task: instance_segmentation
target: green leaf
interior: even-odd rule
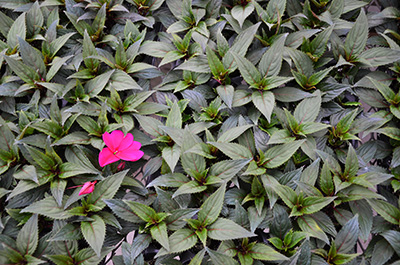
[[[95,220],[93,221],[82,221],[81,224],[81,230],[83,235],[85,239],[97,255],[99,258],[101,255],[101,251],[105,237],[105,224],[103,220],[100,216],[96,215],[91,216],[91,218]]]
[[[30,165],[24,165],[21,170],[15,173],[13,176],[15,179],[19,179],[30,180],[36,183],[36,184],[40,184],[39,183],[37,176],[36,169],[34,166]]]
[[[300,210],[301,213],[306,214],[311,214],[315,213],[319,211],[332,202],[333,202],[336,197],[321,197],[309,196],[311,197],[307,197],[303,200],[302,207]]]
[[[73,265],[74,263],[74,259],[68,256],[62,255],[46,255],[45,257],[49,259],[57,265]]]
[[[253,156],[250,150],[243,146],[236,143],[225,143],[213,142],[209,142],[209,143],[217,148],[222,152],[233,160],[244,159],[252,158]]]
[[[93,192],[87,199],[87,203],[95,206],[99,209],[103,209],[106,205],[104,201],[102,200],[108,199],[112,199],[117,192],[124,178],[128,171],[129,170],[125,170],[112,175],[103,180],[96,184]]]
[[[78,240],[82,238],[82,235],[80,231],[80,227],[77,226],[72,224],[67,224],[64,226],[52,236],[49,240],[50,241],[57,241],[74,240]]]
[[[163,124],[157,119],[147,116],[138,115],[134,115],[134,116],[138,121],[140,125],[146,133],[147,133],[155,137],[158,137],[163,135],[162,131],[160,130],[159,126],[163,126]]]
[[[7,37],[7,43],[13,50],[18,44],[18,37],[19,37],[24,40],[26,39],[26,13],[22,13],[14,22],[8,32]]]
[[[232,265],[238,265],[239,263],[231,257],[222,253],[221,252],[212,250],[206,247],[205,248],[208,253],[213,264],[217,264]]]
[[[217,141],[220,142],[230,142],[232,141],[243,134],[246,131],[250,128],[254,126],[252,125],[244,125],[242,126],[234,127],[227,130],[220,136],[219,136]]]
[[[273,111],[275,104],[275,98],[273,93],[269,91],[256,91],[252,93],[252,100],[257,109],[264,115],[268,122],[271,122],[271,115]]]
[[[257,87],[257,83],[258,85],[260,83],[262,78],[260,73],[254,65],[248,60],[242,56],[239,55],[235,53],[232,53],[233,56],[239,68],[239,70],[244,80],[252,87]]]
[[[28,36],[34,36],[34,35],[39,33],[40,32],[44,22],[44,18],[42,13],[38,2],[35,2],[30,9],[26,14],[26,20],[27,30]]]
[[[124,220],[134,223],[141,223],[143,222],[141,218],[140,218],[133,212],[132,208],[125,203],[121,200],[113,199],[105,199],[104,201],[107,205],[112,211],[115,215]]]
[[[167,52],[158,66],[159,67],[163,66],[164,65],[175,61],[181,58],[185,57],[186,54],[176,50],[172,51]]]
[[[201,265],[201,264],[203,260],[205,255],[206,249],[203,249],[197,253],[191,260],[189,264],[190,265]]]
[[[189,194],[198,193],[203,191],[207,189],[207,186],[203,185],[200,185],[200,183],[196,181],[193,180],[180,186],[173,195],[173,198],[183,194]]]
[[[355,176],[357,173],[359,169],[359,164],[357,155],[354,149],[350,144],[349,147],[346,159],[344,174],[346,176]]]
[[[331,35],[334,28],[333,26],[330,26],[320,33],[312,40],[310,44],[311,50],[311,54],[316,57],[318,58],[322,56],[324,53],[326,49],[327,45],[327,43]]]
[[[354,250],[354,247],[357,241],[359,234],[359,230],[358,215],[356,214],[353,218],[348,221],[337,234],[335,240],[335,244],[337,247],[337,252],[342,253],[347,253]]]
[[[230,108],[232,108],[232,107],[234,96],[235,89],[234,88],[232,85],[221,85],[217,87],[216,90],[218,94],[226,105]]]
[[[339,253],[341,254],[337,254],[333,259],[334,264],[339,264],[337,265],[343,264],[347,264],[352,260],[354,259],[362,253],[350,254],[343,254]]]
[[[328,10],[333,18],[339,18],[343,12],[344,11],[344,7],[345,5],[344,0],[333,0],[330,5],[328,9]]]
[[[161,244],[161,246],[165,248],[168,252],[170,248],[168,238],[167,227],[164,221],[160,223],[153,225],[150,230],[152,236],[157,242]]]
[[[97,14],[95,18],[92,23],[92,29],[96,32],[94,33],[100,35],[100,34],[103,30],[105,24],[106,18],[106,13],[107,3],[103,4],[97,13]]]
[[[367,201],[369,205],[382,217],[387,221],[393,224],[398,225],[400,222],[400,210],[391,204],[387,202],[380,200],[374,200],[370,199],[368,200]]]
[[[328,244],[329,244],[329,240],[327,236],[317,223],[312,217],[308,215],[303,215],[305,216],[300,216],[297,220],[299,226],[302,231],[306,232],[311,236],[319,239],[323,241]]]
[[[300,124],[304,122],[314,122],[318,115],[320,110],[321,104],[321,95],[319,90],[317,90],[317,91],[313,93],[313,97],[306,98],[299,103],[296,108],[294,112],[294,116],[296,119]]]
[[[218,79],[224,75],[226,71],[224,66],[220,60],[214,52],[208,45],[206,48],[206,53],[208,62],[211,72],[212,73],[214,77]]]
[[[331,67],[324,69],[320,71],[314,73],[308,78],[307,85],[308,88],[315,86],[321,82],[329,73],[333,68],[334,67]]]
[[[36,148],[26,145],[25,146],[25,147],[33,159],[42,169],[47,170],[51,170],[56,166],[56,162],[48,155],[43,153]]]
[[[272,0],[268,2],[267,9],[266,9],[268,16],[269,20],[268,21],[269,23],[273,23],[277,22],[284,13],[286,8],[286,5],[287,1],[285,0]]]
[[[71,54],[70,56],[60,57],[55,57],[53,60],[50,68],[46,75],[45,80],[47,81],[51,81],[52,79],[57,73],[64,64],[72,57],[73,57]]]
[[[259,260],[271,261],[280,260],[289,260],[287,257],[281,254],[272,248],[266,245],[261,243],[258,243],[253,246],[249,252],[252,258]]]
[[[65,180],[60,179],[56,179],[51,182],[50,189],[53,196],[58,204],[58,206],[62,206],[62,202],[65,189],[67,185],[67,181]]]
[[[187,223],[187,219],[189,219],[195,215],[198,211],[198,209],[193,209],[190,208],[186,209],[177,209],[171,212],[171,216],[170,214],[165,220],[169,230],[177,230],[183,228]]]
[[[293,61],[295,65],[298,72],[304,76],[308,78],[310,76],[311,76],[314,70],[313,63],[309,56],[303,52],[300,51],[296,49],[290,48],[286,48],[285,46],[285,50]],[[294,72],[293,70],[292,73]]]
[[[233,72],[235,71],[237,67],[233,53],[234,53],[242,57],[244,57],[249,47],[253,41],[255,35],[261,23],[262,22],[258,22],[258,23],[251,26],[239,33],[239,34],[235,39],[233,44],[226,55],[224,56],[222,61],[225,68],[225,69],[229,69],[229,72]]]
[[[93,79],[89,80],[85,85],[85,89],[90,97],[94,97],[98,95],[106,86],[114,72],[114,70],[110,70],[98,76]]]
[[[204,225],[212,224],[218,217],[222,209],[223,204],[224,200],[225,190],[225,184],[223,184],[211,195],[210,195],[202,205],[198,213],[198,220]]]
[[[269,149],[265,152],[266,161],[266,165],[264,165],[268,168],[274,168],[278,167],[284,163],[291,158],[291,157],[304,142],[306,140],[300,140],[277,146],[275,146]]]
[[[264,54],[262,57],[258,67],[260,72],[263,77],[269,77],[278,75],[281,69],[283,55],[284,45],[288,34],[284,34],[284,35],[277,38],[274,42]]]
[[[23,63],[20,61],[18,61],[11,57],[5,56],[4,55],[4,59],[5,59],[7,63],[14,72],[16,74],[25,82],[30,85],[34,85],[35,81],[41,80],[40,79],[40,78],[37,72],[36,72],[31,68],[27,66]]]
[[[164,42],[146,41],[141,46],[139,52],[140,53],[148,55],[159,58],[162,58],[170,51],[176,50],[172,44]]]
[[[33,214],[31,218],[27,221],[18,234],[16,242],[17,247],[22,254],[28,254],[32,255],[35,251],[38,245],[39,238],[38,229],[38,215],[34,214]]]
[[[400,51],[382,47],[376,47],[374,48],[368,49],[360,54],[359,58],[362,63],[366,62],[367,63],[366,67],[376,67],[384,65],[390,64],[399,60],[400,60]]]
[[[180,173],[171,173],[173,174],[168,174],[162,175],[153,180],[152,182],[147,185],[147,187],[161,186],[168,187],[179,187],[185,183],[189,182],[188,178],[184,175]]]
[[[341,174],[341,167],[337,160],[329,154],[319,150],[316,150],[317,153],[322,159],[330,171],[332,171],[335,175],[340,176]]]
[[[380,239],[375,245],[372,254],[371,263],[374,264],[381,265],[386,263],[393,255],[394,251],[392,247],[390,245],[385,239]]]
[[[369,236],[372,228],[373,220],[373,215],[371,207],[365,200],[357,200],[359,201],[354,201],[349,203],[350,206],[353,213],[353,214],[357,214],[359,215],[358,219],[360,228],[360,238],[363,239],[367,239]]]
[[[307,134],[311,134],[328,128],[331,126],[328,124],[319,123],[309,122],[305,122],[300,125],[300,132],[307,135]]]
[[[393,127],[383,127],[385,128],[378,129],[377,132],[380,133],[381,133],[395,140],[396,140],[400,141],[400,129]]]
[[[25,65],[36,71],[41,77],[43,80],[46,76],[46,67],[44,63],[44,59],[42,53],[38,50],[30,45],[24,40],[22,38],[18,37],[19,47],[21,56],[23,61]]]
[[[75,255],[74,260],[75,258],[75,263],[77,263],[81,265],[95,265],[99,264],[104,257],[113,249],[112,247],[109,247],[101,249],[100,256],[96,253],[90,248],[86,248],[82,249]]]
[[[388,230],[390,231],[386,231],[381,234],[389,243],[395,251],[397,255],[400,255],[400,232],[392,230]]]
[[[368,20],[366,14],[362,8],[361,11],[356,21],[347,35],[345,42],[344,47],[346,54],[346,60],[350,60],[357,57],[365,48],[368,36]]]
[[[7,36],[7,34],[11,27],[14,22],[13,20],[2,12],[0,12],[0,32],[3,36]]]
[[[174,144],[174,145],[170,147],[168,146],[163,148],[162,152],[162,156],[166,163],[167,163],[171,170],[171,172],[174,172],[175,167],[180,157],[181,151],[180,147],[176,144]]]
[[[223,218],[219,218],[213,223],[207,227],[208,235],[211,239],[223,241],[224,240],[228,240],[242,238],[246,238],[255,236],[257,235],[253,233],[248,231],[241,226],[231,220]]]
[[[250,2],[245,5],[245,6],[240,5],[235,5],[232,9],[231,11],[232,17],[236,19],[239,23],[240,27],[244,26],[243,25],[243,23],[246,19],[254,10],[254,5]]]
[[[277,185],[273,187],[275,191],[288,207],[292,209],[297,203],[297,196],[296,192],[289,187],[284,185]]]
[[[383,83],[372,78],[368,77],[368,78],[376,89],[381,93],[388,102],[392,102],[395,98],[396,95],[391,88],[387,85]]]
[[[152,223],[153,222],[156,215],[156,214],[155,210],[148,206],[138,202],[125,200],[124,199],[124,203],[128,205],[133,211],[136,215],[140,217],[143,221],[150,223]]]
[[[246,165],[250,162],[250,159],[242,159],[238,160],[224,160],[217,163],[214,163],[211,167],[209,173],[209,175],[218,177],[224,181],[227,181],[231,179]]]
[[[84,37],[82,49],[82,55],[84,60],[85,66],[93,72],[99,67],[99,63],[100,63],[98,59],[90,58],[92,56],[97,56],[98,54],[94,45],[87,31],[85,30],[83,36],[84,34]]]
[[[166,124],[165,125],[169,127],[180,129],[182,128],[182,117],[180,109],[177,102],[175,101],[173,104],[169,113],[166,120]]]
[[[21,210],[21,214],[25,212],[38,214],[49,217],[50,218],[59,220],[66,219],[67,219],[73,216],[68,212],[63,209],[63,207],[59,207],[57,203],[53,197],[48,197],[44,199],[33,203],[27,207]]]
[[[50,48],[51,54],[49,55],[53,58],[57,53],[64,45],[70,38],[72,36],[76,34],[76,32],[71,32],[73,33],[68,33],[61,36],[54,40],[50,43]],[[48,81],[50,80],[48,79],[47,79]]]
[[[175,232],[169,237],[169,242],[170,248],[169,252],[164,249],[162,249],[157,253],[156,258],[170,253],[179,253],[189,249],[193,247],[197,242],[198,241],[196,233],[192,231],[189,229],[180,229]]]

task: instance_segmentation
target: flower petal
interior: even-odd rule
[[[128,148],[132,145],[133,141],[133,135],[131,133],[127,133],[127,135],[125,135],[125,136],[122,140],[118,148],[118,151],[120,151],[124,150]]]
[[[124,134],[122,131],[116,130],[111,133],[105,132],[103,135],[103,140],[108,147],[109,147],[112,152],[115,152],[118,148],[123,140],[124,136]]]
[[[103,167],[108,164],[110,164],[119,160],[121,158],[119,158],[113,154],[113,153],[110,149],[110,148],[105,147],[99,154],[99,163],[101,167]]]
[[[144,154],[144,152],[140,150],[138,150],[134,148],[130,148],[126,149],[117,153],[117,154],[115,155],[121,159],[129,161],[136,161],[140,159]]]
[[[139,150],[141,147],[142,146],[140,142],[134,141],[133,141],[130,147],[130,148]]]
[[[79,195],[88,194],[88,193],[92,193],[94,189],[94,184],[97,182],[95,181],[95,182],[91,183],[93,182],[88,182],[84,183],[84,184],[79,193]]]

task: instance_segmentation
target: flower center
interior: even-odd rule
[[[117,150],[112,154],[116,155],[119,151]]]

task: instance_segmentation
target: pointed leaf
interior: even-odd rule
[[[255,236],[257,235],[253,233],[248,231],[241,226],[231,220],[223,218],[218,218],[214,223],[207,227],[208,235],[211,239],[222,241],[225,240],[229,240],[241,238],[246,238]]]
[[[285,35],[281,36],[273,42],[273,43],[269,48],[263,55],[259,64],[259,68],[260,72],[263,77],[269,77],[278,75],[280,71],[282,63],[283,53],[283,48],[286,40],[287,34],[283,34]]]
[[[222,209],[223,204],[224,200],[225,190],[225,185],[221,185],[212,195],[210,195],[202,205],[199,212],[198,213],[198,219],[203,225],[211,224],[217,219]]]
[[[344,45],[345,51],[346,51],[347,59],[356,58],[364,49],[365,48],[368,36],[368,22],[367,17],[363,9],[361,9],[361,11],[356,21],[351,29],[348,34]]]
[[[267,158],[266,167],[269,168],[274,168],[278,167],[284,163],[291,158],[291,157],[304,142],[306,140],[300,140],[277,146],[275,146],[269,149],[265,152],[265,157]]]
[[[359,230],[358,215],[356,214],[353,218],[348,221],[337,234],[335,239],[335,243],[337,250],[337,252],[342,253],[347,253],[354,250],[354,247],[357,241],[359,234]]]
[[[271,120],[271,115],[273,111],[275,104],[275,97],[273,93],[269,91],[256,91],[252,93],[252,100],[257,109],[264,115],[268,122],[272,121]]]
[[[367,200],[367,201],[376,212],[387,221],[391,223],[396,225],[400,224],[400,210],[391,204],[387,202],[380,200],[375,200],[369,199],[371,200]]]
[[[169,246],[168,236],[167,229],[165,222],[160,222],[162,223],[155,224],[155,225],[151,227],[150,232],[152,236],[157,242],[161,244],[162,247],[169,251],[170,247]]]
[[[252,258],[259,260],[273,261],[278,260],[289,260],[287,257],[281,254],[272,248],[266,245],[261,243],[258,243],[254,245],[249,252]]]
[[[101,251],[105,237],[105,224],[103,220],[100,216],[96,215],[91,216],[91,218],[95,220],[93,221],[82,221],[81,224],[81,230],[84,237],[94,251],[97,255],[99,258],[101,255]]]
[[[304,216],[300,216],[297,220],[299,226],[302,231],[306,232],[311,236],[319,239],[325,242],[325,243],[329,244],[329,240],[327,236],[317,223],[311,216],[306,215]]]
[[[22,13],[14,22],[8,32],[7,37],[7,43],[12,49],[16,47],[18,44],[18,37],[19,37],[24,40],[25,40],[26,36],[26,13]]]
[[[102,200],[108,199],[112,199],[117,192],[124,178],[128,171],[129,170],[124,170],[126,171],[119,172],[110,176],[96,184],[93,193],[88,198],[86,203],[91,204],[95,206],[99,209],[103,209],[106,205],[104,201]]]
[[[31,218],[27,221],[18,234],[16,242],[18,248],[21,253],[27,255],[25,254],[30,254],[32,255],[35,251],[38,245],[39,238],[38,229],[38,216],[37,214],[33,214]]]
[[[193,247],[197,242],[198,241],[196,233],[192,231],[189,229],[179,229],[170,236],[169,241],[170,248],[169,252],[164,249],[162,249],[157,253],[156,257],[162,256],[167,254],[170,253],[179,253],[189,249]]]

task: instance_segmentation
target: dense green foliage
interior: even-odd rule
[[[0,0],[0,112],[0,264],[19,264],[94,265],[111,261],[116,265],[174,264],[255,265],[265,264],[310,265],[343,264],[400,265],[400,3],[395,0],[41,0]],[[116,130],[132,133],[146,155],[137,162],[116,162],[101,168],[98,161],[99,152],[104,148],[103,133]],[[90,181],[95,191],[79,196],[80,186]],[[135,231],[134,242],[128,242],[127,235]]]

